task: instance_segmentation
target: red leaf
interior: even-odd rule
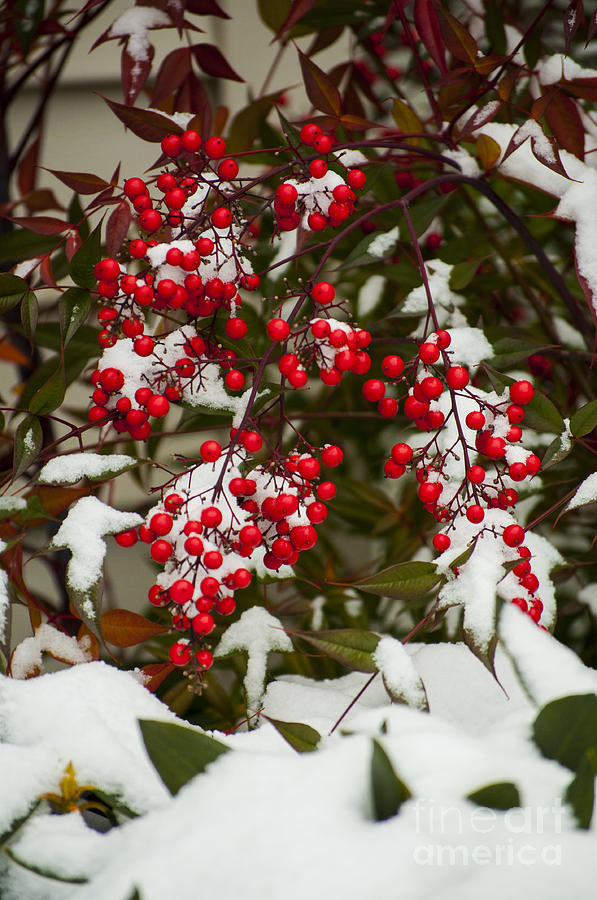
[[[183,47],[172,51],[163,60],[157,74],[151,100],[152,106],[157,106],[168,96],[178,90],[190,72],[190,51],[188,47]]]
[[[315,4],[315,0],[293,0],[291,7],[286,18],[276,34],[270,43],[280,39],[283,34],[287,31],[307,13],[312,9]]]
[[[597,32],[597,9],[592,15],[589,22],[587,40],[585,44],[585,49],[589,43]]]
[[[244,79],[235,72],[226,60],[218,48],[211,44],[203,43],[192,45],[191,50],[196,61],[200,68],[208,75],[218,78],[223,78],[240,82],[244,82]]]
[[[440,28],[445,44],[454,57],[460,61],[474,65],[477,59],[478,53],[477,45],[473,37],[459,21],[446,10],[439,6],[436,9]]]
[[[584,26],[584,11],[583,0],[572,0],[565,13],[563,22],[565,38],[565,55],[569,54],[571,42],[582,23]]]
[[[40,276],[44,283],[52,287],[57,287],[57,285],[53,273],[49,254],[42,258],[39,271],[40,271]]]
[[[67,24],[70,24],[74,19],[83,14],[89,10],[105,1],[103,0],[87,0],[83,7],[79,10],[69,19]]]
[[[566,178],[571,180],[564,167],[560,157],[557,142],[553,137],[544,136],[541,142],[536,136],[531,136],[531,149],[533,154],[537,160],[550,169]],[[545,152],[543,141],[549,142],[550,147],[550,151]]]
[[[94,194],[110,185],[105,180],[91,173],[69,172],[48,169],[52,174],[68,187],[80,194]]]
[[[108,220],[106,228],[106,247],[109,256],[113,257],[117,255],[127,235],[131,219],[131,211],[128,203],[124,201],[120,201],[111,214]]]
[[[306,92],[308,97],[314,108],[319,110],[328,115],[338,119],[341,111],[341,96],[337,88],[329,76],[315,64],[304,54],[298,49],[300,63]]]
[[[27,150],[22,158],[17,170],[17,184],[20,196],[23,197],[34,189],[36,178],[36,172],[40,141],[40,135],[38,134]]]
[[[580,159],[584,159],[584,142],[585,136],[583,124],[575,101],[568,97],[561,91],[556,91],[550,102],[545,109],[545,116],[550,129],[562,148],[572,153]]]
[[[101,616],[101,624],[102,636],[107,642],[119,647],[127,647],[136,645],[150,638],[168,632],[168,626],[155,623],[141,615],[124,609],[114,609],[104,611]]]
[[[502,105],[499,101],[491,101],[484,106],[473,111],[461,126],[457,123],[459,141],[474,131],[482,127],[489,122],[495,117]]]
[[[72,228],[72,224],[53,217],[45,216],[39,216],[37,217],[11,217],[12,222],[25,229],[41,235],[47,235],[58,234]]]
[[[212,15],[229,20],[231,17],[219,7],[215,0],[186,0],[186,11],[200,15]]]
[[[73,228],[67,236],[65,244],[65,253],[68,261],[70,262],[74,255],[81,245],[82,241],[77,230]]]
[[[150,680],[146,680],[144,685],[150,692],[154,693],[167,676],[176,668],[170,663],[155,663],[144,666],[139,670]]]
[[[147,52],[142,58],[137,58],[131,55],[126,47],[122,50],[121,59],[121,77],[124,97],[127,105],[132,106],[146,82],[151,71],[151,67],[154,54],[154,46],[148,43]]]
[[[166,134],[183,134],[183,129],[173,121],[153,110],[131,107],[112,101],[100,94],[100,96],[125,126],[140,138],[149,142],[159,143]]]
[[[592,102],[597,102],[597,78],[576,78],[568,81],[563,81],[562,85],[567,92],[582,99],[588,100]]]
[[[414,13],[415,26],[428,53],[443,75],[447,72],[445,57],[445,45],[441,33],[437,17],[431,0],[415,0]]]

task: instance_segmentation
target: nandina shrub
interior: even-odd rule
[[[66,216],[50,215],[29,184],[34,156],[28,134],[12,156],[21,195],[2,207],[11,231],[4,255],[12,270],[0,277],[5,322],[4,359],[23,363],[17,404],[4,406],[2,651],[6,673],[18,678],[38,674],[43,650],[71,664],[100,656],[142,669],[149,687],[195,722],[223,728],[258,714],[266,677],[246,678],[242,652],[284,651],[270,660],[271,671],[330,678],[350,667],[378,672],[375,651],[380,634],[434,641],[461,639],[492,670],[498,605],[514,604],[540,629],[554,631],[591,662],[594,654],[592,521],[596,412],[592,371],[597,282],[592,264],[594,223],[586,208],[593,186],[594,30],[575,3],[575,18],[530,5],[504,4],[503,16],[450,12],[445,4],[418,3],[406,8],[373,1],[347,4],[340,17],[358,49],[354,58],[325,73],[309,54],[298,51],[304,86],[303,115],[286,118],[275,94],[260,95],[219,129],[196,68],[221,78],[239,78],[212,44],[192,44],[173,76],[179,46],[163,59],[150,83],[151,54],[139,59],[122,21],[100,40],[123,39],[124,102],[109,105],[129,130],[126,140],[153,142],[157,161],[147,172],[116,172],[108,182],[94,173],[53,171],[74,193]],[[133,561],[143,555],[154,563],[155,583],[124,608],[112,608],[101,575],[108,534]],[[273,26],[279,42],[338,24],[323,2],[293,6],[289,17]],[[33,555],[61,574],[64,547],[69,551],[61,600],[52,602],[28,587],[26,563]],[[59,7],[11,47],[13,71],[27,71],[31,44],[53,51],[52,26],[64,15]],[[146,490],[153,468],[160,472],[151,496],[134,510],[119,508],[119,477],[129,470]],[[8,609],[26,603],[40,653],[32,655],[11,640]],[[190,30],[193,22],[156,4],[137,7],[131,23]],[[85,385],[89,406],[73,409],[74,386]],[[273,621],[251,617],[255,609],[266,609]],[[140,94],[151,83],[149,104]]]

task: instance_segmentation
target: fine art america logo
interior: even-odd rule
[[[565,812],[562,804],[558,799],[549,807],[516,807],[502,812],[483,806],[472,810],[463,806],[443,805],[430,799],[420,798],[414,804],[415,830],[424,840],[414,848],[413,857],[417,865],[449,867],[491,866],[502,867],[559,866],[562,862],[562,845],[555,838],[562,832]]]

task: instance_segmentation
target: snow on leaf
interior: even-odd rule
[[[575,493],[565,508],[565,512],[588,505],[597,501],[597,473],[593,473],[582,481]]]
[[[261,607],[252,607],[243,613],[238,621],[229,626],[223,635],[214,655],[221,657],[240,650],[248,652],[247,670],[244,682],[247,699],[247,709],[258,710],[264,693],[267,661],[267,654],[271,651],[292,652],[293,647],[279,620]]]
[[[73,506],[50,544],[52,548],[67,548],[73,553],[67,567],[67,585],[73,599],[87,624],[91,629],[97,631],[98,623],[97,611],[93,601],[93,594],[101,579],[103,562],[106,552],[106,546],[102,536],[109,534],[115,534],[141,524],[144,519],[136,513],[118,511],[100,501],[97,497],[90,496],[79,499]]]
[[[43,653],[48,653],[56,659],[73,665],[90,662],[93,658],[88,645],[89,639],[79,642],[76,638],[63,633],[47,624],[42,624],[36,631],[34,636],[26,638],[18,644],[14,651],[11,661],[11,674],[13,678],[24,679],[33,674],[39,674],[42,668]]]
[[[72,484],[84,478],[92,480],[100,480],[113,477],[137,465],[138,461],[132,457],[122,454],[109,455],[84,452],[58,456],[46,463],[39,474],[38,481],[44,484]]]
[[[393,699],[418,709],[427,709],[428,705],[424,685],[411,659],[403,645],[400,641],[390,636],[384,636],[380,640],[374,652],[374,660],[383,677],[384,685]]]

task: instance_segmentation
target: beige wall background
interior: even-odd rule
[[[133,5],[129,0],[117,0],[79,39],[48,106],[45,139],[41,155],[41,165],[60,170],[93,172],[108,179],[121,160],[121,179],[140,174],[156,161],[156,146],[143,142],[125,129],[96,92],[122,103],[120,80],[120,46],[113,40],[89,52],[95,40],[116,18]],[[215,44],[246,83],[221,81],[219,101],[229,107],[232,115],[247,102],[248,92],[258,93],[278,52],[278,45],[271,43],[272,34],[260,20],[256,0],[220,0],[220,6],[232,17],[230,21],[208,16],[191,18],[206,31],[195,39]],[[146,545],[138,545],[131,550],[119,549],[111,538],[107,538],[108,551],[105,568],[107,586],[106,600],[112,605],[137,609],[145,605],[147,588],[153,583],[156,570],[149,561]],[[291,45],[286,48],[267,91],[298,85],[297,89],[289,92],[290,106],[284,111],[288,117],[307,112],[296,49]],[[127,475],[117,479],[109,495],[104,488],[101,498],[121,509],[131,509],[148,499],[148,495]],[[15,104],[9,123],[9,137],[13,146],[28,122],[37,100],[37,91],[29,87]],[[28,583],[45,596],[57,596],[57,588],[41,560],[32,560],[26,571]],[[150,32],[155,48],[154,72],[165,54],[176,47],[177,35],[173,30]],[[318,65],[325,68],[349,57],[348,38],[343,38],[338,44],[316,56]],[[61,202],[67,203],[71,192],[47,172],[39,170],[39,186],[51,187]],[[9,398],[14,387],[15,372],[12,366],[0,362],[0,392]],[[23,637],[31,632],[25,608],[16,608],[14,626],[16,635]],[[88,391],[76,386],[67,394],[67,404],[83,409],[88,402]],[[195,448],[187,439],[183,445],[172,443],[166,450],[192,454]],[[307,50],[311,37],[297,42],[303,51]],[[167,427],[174,427],[178,413],[167,421]],[[157,473],[152,482],[157,485],[160,480]],[[64,449],[77,449],[70,442]]]

